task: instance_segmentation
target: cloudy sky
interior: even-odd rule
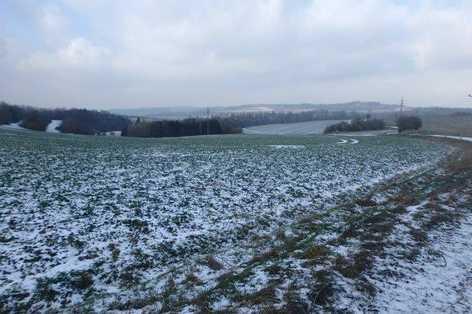
[[[465,96],[472,91],[472,0],[446,0],[247,0],[224,1],[212,0],[185,1],[149,0],[0,0],[0,99],[13,103],[46,106],[77,106],[91,108],[114,108],[180,105],[229,105],[255,103],[330,103],[357,100],[376,100],[387,103],[397,103],[403,95],[409,105],[472,106],[472,99]]]

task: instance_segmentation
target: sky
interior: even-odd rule
[[[468,0],[239,0],[232,1],[204,0],[169,1],[164,0],[0,0],[0,99],[11,103],[51,107],[126,108],[168,106],[210,106],[270,103],[335,103],[359,100],[398,104],[402,96],[410,106],[472,106],[472,99],[466,96],[472,92],[472,1]]]

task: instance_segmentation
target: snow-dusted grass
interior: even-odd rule
[[[376,299],[377,307],[385,312],[410,313],[470,313],[472,309],[472,245],[469,241],[472,237],[472,217],[467,217],[459,226],[448,231],[433,232],[428,235],[432,243],[428,249],[431,256],[417,263],[402,262],[399,266],[403,269],[403,278],[393,281],[376,283],[380,292]]]
[[[339,276],[333,281],[337,293],[332,300],[336,309],[348,308],[353,312],[408,313],[469,313],[472,309],[472,296],[470,290],[472,282],[472,267],[470,238],[472,234],[471,219],[472,197],[472,185],[470,163],[468,168],[457,169],[451,166],[463,159],[468,152],[450,157],[447,166],[436,168],[407,180],[402,184],[390,184],[376,192],[378,201],[360,211],[361,224],[357,224],[357,228],[345,233],[351,240],[342,254],[344,264],[336,269],[344,276]],[[351,277],[352,272],[343,272],[347,269],[358,271]]]
[[[281,226],[288,226],[304,215],[324,212],[331,205],[343,201],[355,192],[366,191],[370,185],[403,172],[418,169],[435,162],[447,152],[444,146],[411,138],[391,137],[360,138],[358,145],[338,145],[335,137],[214,136],[172,139],[141,139],[75,136],[56,134],[18,132],[18,136],[0,136],[0,301],[11,310],[26,307],[37,311],[53,308],[89,307],[96,310],[142,308],[147,305],[162,309],[177,291],[189,298],[215,286],[222,275],[261,254],[259,243],[275,235]],[[244,285],[236,287],[242,294],[252,293],[268,283],[264,273],[257,272]],[[224,307],[228,300],[220,299],[213,305],[217,308]]]

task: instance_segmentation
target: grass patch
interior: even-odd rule
[[[208,256],[206,261],[209,268],[215,271],[218,271],[224,269],[224,265],[220,262],[214,257],[212,256]]]

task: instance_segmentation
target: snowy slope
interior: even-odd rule
[[[62,120],[52,120],[48,125],[46,129],[46,132],[53,133],[60,133],[60,131],[56,129],[62,124]]]
[[[7,124],[8,125],[0,125],[0,128],[7,129],[24,130],[28,130],[20,126],[21,122],[20,120],[20,122]]]

